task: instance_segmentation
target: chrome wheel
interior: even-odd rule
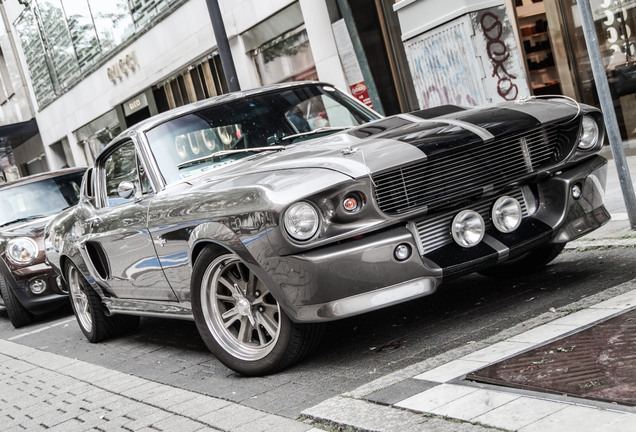
[[[280,335],[281,325],[281,312],[280,307],[267,288],[236,255],[223,255],[212,261],[204,272],[200,289],[202,312],[206,325],[216,341],[227,353],[238,359],[246,361],[255,361],[266,357],[275,347]]]
[[[70,265],[68,272],[68,281],[69,291],[77,318],[80,324],[86,332],[90,333],[93,327],[89,301],[88,297],[83,288],[80,280],[81,276],[76,268]]]

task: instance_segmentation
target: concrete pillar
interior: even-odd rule
[[[308,0],[300,0],[300,5],[312,51],[319,79],[330,83],[344,90],[348,90],[348,86],[340,60],[337,49],[326,4],[324,1]]]

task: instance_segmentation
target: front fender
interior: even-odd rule
[[[198,256],[204,247],[212,245],[218,248],[220,253],[225,250],[238,255],[250,269],[268,288],[289,316],[294,316],[292,304],[287,302],[287,297],[283,292],[279,284],[274,281],[266,270],[261,266],[259,262],[267,262],[265,258],[272,255],[273,251],[267,238],[267,230],[258,233],[255,237],[241,238],[230,228],[220,222],[206,222],[195,227],[191,233],[188,243],[189,262],[193,266]]]

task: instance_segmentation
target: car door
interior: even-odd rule
[[[120,143],[100,156],[96,164],[94,177],[97,198],[94,214],[86,220],[90,234],[87,238],[87,249],[91,250],[95,256],[103,257],[102,270],[108,285],[113,293],[119,298],[157,300],[177,300],[163,272],[147,227],[148,223],[148,208],[154,197],[154,193],[133,140],[127,140]]]

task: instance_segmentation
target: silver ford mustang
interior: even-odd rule
[[[208,348],[228,367],[244,375],[272,374],[298,361],[317,345],[325,322],[367,312],[434,293],[443,281],[476,271],[493,276],[535,271],[556,257],[567,242],[598,228],[610,218],[603,204],[607,161],[598,155],[604,140],[604,128],[600,111],[564,98],[532,99],[471,109],[448,106],[384,118],[327,84],[307,81],[224,95],[158,115],[123,132],[106,147],[84,177],[79,204],[56,217],[46,228],[47,258],[69,285],[74,311],[81,330],[92,343],[135,329],[141,315],[194,320]]]

